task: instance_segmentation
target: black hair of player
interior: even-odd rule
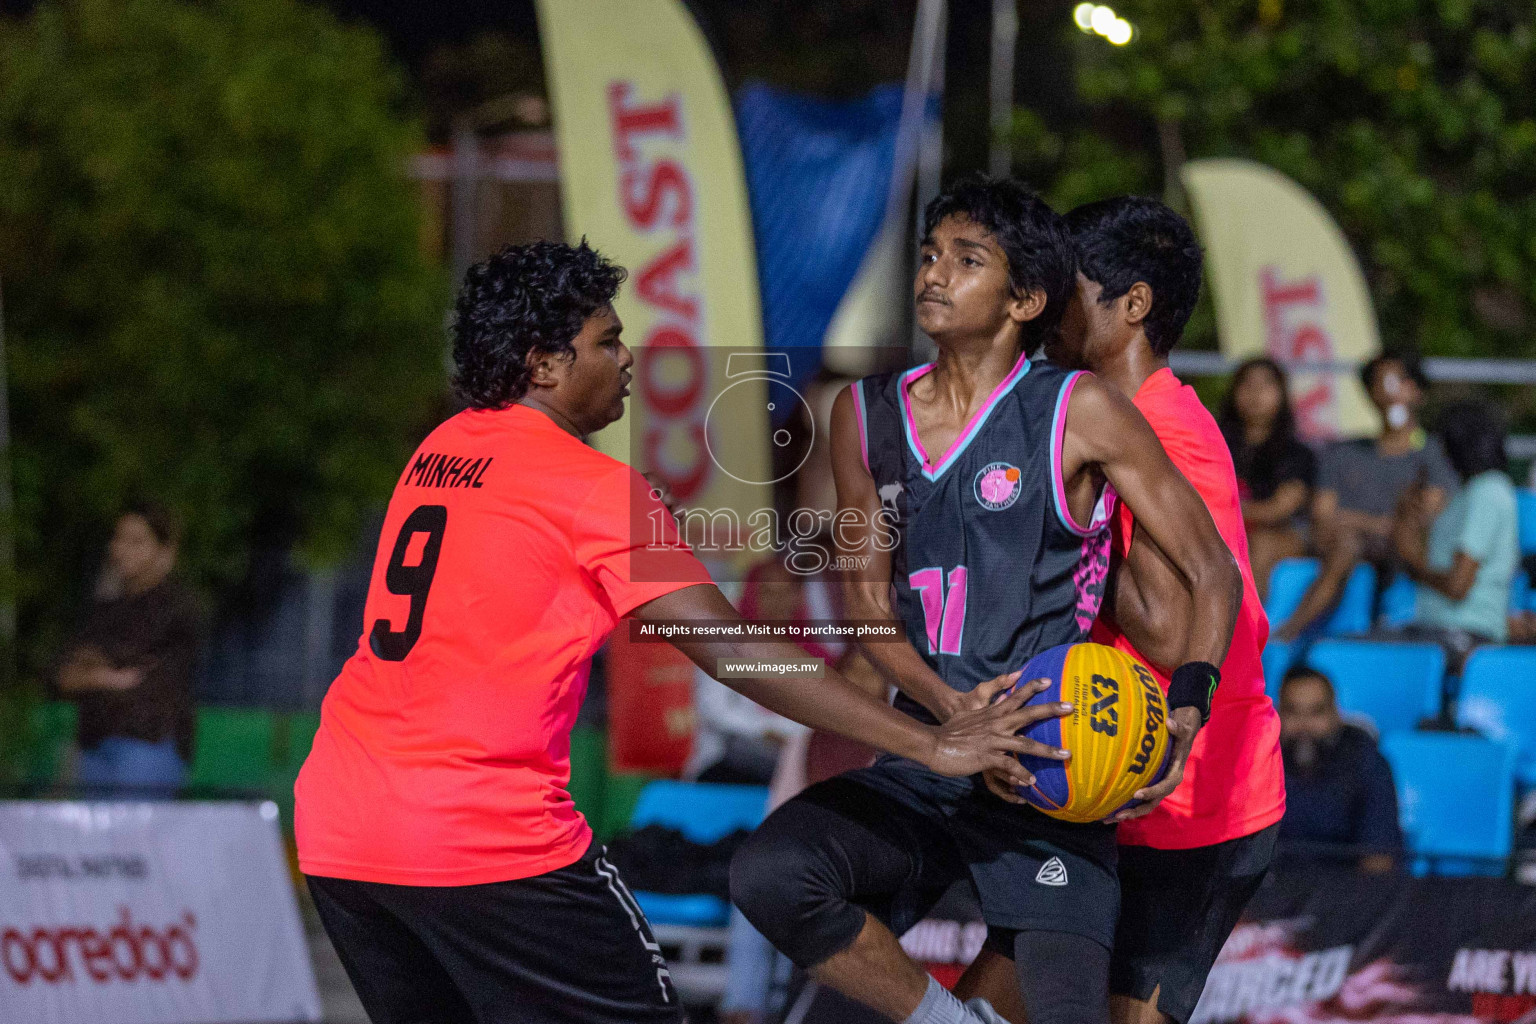
[[[1386,348],[1362,365],[1360,372],[1360,380],[1366,391],[1370,391],[1379,370],[1387,363],[1395,362],[1401,367],[1405,375],[1419,387],[1420,391],[1426,391],[1429,386],[1429,380],[1422,367],[1421,358],[1417,350],[1404,346]]]
[[[1327,675],[1310,665],[1303,664],[1291,667],[1283,676],[1280,688],[1281,694],[1292,683],[1304,680],[1316,680],[1323,684],[1329,696],[1330,702],[1336,700],[1335,691],[1332,681]]]
[[[1457,403],[1444,410],[1440,417],[1442,440],[1449,460],[1463,482],[1490,470],[1509,472],[1506,450],[1507,426],[1501,413],[1486,402],[1470,400]]]
[[[528,356],[535,351],[576,357],[572,342],[588,318],[612,302],[628,273],[587,245],[585,238],[576,246],[549,240],[508,246],[468,270],[457,300],[453,327],[454,391],[471,409],[503,409],[517,402],[527,393],[531,376]]]
[[[1217,415],[1218,426],[1233,453],[1246,452],[1240,477],[1252,466],[1272,464],[1296,441],[1295,413],[1289,395],[1287,374],[1278,362],[1266,355],[1247,359],[1237,367]],[[1280,403],[1268,435],[1251,451],[1247,450],[1245,424],[1237,409],[1236,398],[1238,390],[1245,380],[1254,373],[1268,373],[1281,394]]]
[[[1017,296],[1039,289],[1046,294],[1046,304],[1040,315],[1024,324],[1025,352],[1031,352],[1054,335],[1075,288],[1076,265],[1071,241],[1062,218],[1030,188],[1015,179],[973,174],[955,181],[928,204],[924,212],[924,237],[930,237],[938,225],[949,216],[962,216],[990,232],[1007,258],[1010,284]]]
[[[1101,287],[1100,304],[1105,306],[1123,297],[1138,281],[1147,284],[1153,292],[1152,308],[1142,324],[1153,353],[1163,357],[1177,344],[1198,300],[1201,286],[1203,254],[1195,233],[1186,220],[1162,202],[1148,197],[1128,195],[1081,205],[1068,213],[1065,219],[1074,240],[1080,272]]]
[[[125,506],[119,518],[133,516],[143,520],[162,547],[172,546],[178,544],[182,533],[182,525],[179,517],[165,505],[151,500],[136,500]]]

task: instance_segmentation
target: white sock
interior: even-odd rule
[[[966,1009],[954,995],[930,976],[924,997],[916,1010],[902,1024],[977,1024],[977,1018]]]

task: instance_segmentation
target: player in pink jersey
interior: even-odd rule
[[[1142,791],[1153,800],[1119,815],[1121,910],[1110,969],[1111,1015],[1116,1024],[1187,1024],[1221,947],[1268,869],[1284,804],[1278,717],[1264,690],[1261,657],[1269,626],[1252,579],[1232,457],[1211,414],[1168,367],[1168,357],[1198,299],[1202,259],[1194,233],[1184,219],[1154,199],[1123,197],[1079,207],[1067,216],[1079,254],[1078,291],[1048,356],[1066,366],[1089,369],[1127,394],[1151,425],[1171,459],[1201,495],[1241,570],[1245,590],[1231,646],[1203,709],[1205,720],[1172,793]],[[1155,670],[1165,688],[1184,682],[1166,674],[1182,660],[1191,604],[1189,588],[1124,506],[1115,514],[1111,584],[1091,638],[1138,656]],[[983,994],[1011,1020],[1022,1021],[1022,1005],[1011,992],[1014,971],[990,943],[958,988],[962,998]],[[1004,799],[1018,799],[990,775],[989,786]]]

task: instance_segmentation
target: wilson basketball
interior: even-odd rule
[[[1017,793],[1049,816],[1072,822],[1097,822],[1130,804],[1133,793],[1164,778],[1173,746],[1166,725],[1166,697],[1152,673],[1135,658],[1108,646],[1085,642],[1058,646],[1034,656],[1022,670],[1020,684],[1041,678],[1050,680],[1051,686],[1033,697],[1028,704],[1069,701],[1073,712],[1061,718],[1049,718],[1030,727],[1022,734],[1040,742],[1072,752],[1067,762],[1022,755],[1019,760],[1037,777],[1035,786],[1015,789]]]

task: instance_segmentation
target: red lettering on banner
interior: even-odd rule
[[[657,104],[631,106],[626,103],[633,83],[618,81],[609,83],[608,92],[609,110],[617,156],[621,163],[628,164],[635,160],[633,145],[635,135],[659,133],[681,137],[680,99],[675,93]]]
[[[1483,1020],[1509,1024],[1526,1016],[1536,1007],[1536,996],[1526,995],[1503,995],[1484,993],[1474,993],[1471,997],[1471,1009],[1472,1015]]]
[[[1326,414],[1332,402],[1332,392],[1327,384],[1320,383],[1293,398],[1294,413],[1298,423],[1314,423]]]
[[[638,375],[641,389],[657,412],[667,417],[683,416],[698,403],[704,384],[704,360],[697,347],[689,336],[676,328],[660,327],[649,336],[644,343],[638,363]],[[664,383],[656,379],[656,368],[664,360],[683,361],[689,371],[678,387],[668,389]]]
[[[108,984],[114,977],[130,983],[142,975],[152,981],[162,981],[171,975],[186,981],[197,975],[199,956],[191,933],[195,926],[195,916],[186,911],[180,924],[172,924],[161,930],[148,926],[136,927],[128,908],[122,906],[118,923],[104,934],[94,927],[37,927],[29,933],[12,925],[0,932],[0,967],[16,984],[29,985],[35,978],[50,984],[76,981],[75,965],[77,961],[87,978],[98,984]]]
[[[108,981],[111,977],[112,959],[110,942],[93,929],[88,928],[82,932],[81,943],[81,953],[86,971],[94,981],[99,983]],[[151,976],[158,980],[158,976]]]
[[[1335,356],[1334,344],[1322,321],[1326,306],[1320,280],[1315,274],[1297,281],[1283,282],[1273,266],[1260,269],[1259,282],[1266,332],[1266,351],[1281,363],[1332,361]],[[1293,398],[1299,433],[1308,438],[1326,438],[1337,434],[1337,425],[1333,418],[1335,392],[1332,375],[1322,375],[1316,384]]]
[[[32,933],[32,943],[39,976],[46,982],[58,982],[67,975],[72,978],[66,954],[66,941],[74,935],[73,929],[61,929],[51,933],[45,929],[39,928]],[[46,958],[41,954],[45,949],[50,951],[52,959],[50,964],[45,962]]]
[[[709,455],[704,439],[706,365],[698,343],[701,320],[699,298],[687,289],[697,265],[693,246],[695,205],[691,173],[684,161],[663,157],[645,160],[643,143],[681,142],[685,136],[680,95],[672,93],[659,102],[643,103],[633,99],[634,84],[628,81],[612,81],[607,88],[612,143],[619,166],[618,199],[630,226],[645,233],[664,225],[672,236],[655,255],[643,262],[636,274],[635,299],[654,310],[655,324],[639,349],[636,396],[649,415],[642,441],[643,463],[658,472],[678,501],[686,501],[702,489],[709,476]],[[687,355],[689,376],[681,386],[656,379],[651,351],[673,348]],[[694,442],[682,460],[665,458],[662,447],[667,438],[680,435]]]
[[[0,936],[0,961],[11,978],[21,984],[28,984],[37,966],[35,952],[24,936],[16,928],[7,928]],[[16,960],[18,954],[25,959]]]
[[[649,262],[638,274],[636,289],[637,295],[651,304],[691,321],[697,319],[698,307],[695,298],[679,294],[677,277],[680,273],[694,268],[691,240],[683,237],[678,243]]]
[[[626,214],[631,222],[647,231],[655,226],[664,203],[669,195],[674,197],[670,225],[678,228],[688,222],[692,214],[692,194],[686,174],[678,164],[670,160],[662,160],[653,166],[648,175],[640,175],[633,171],[625,171],[621,177],[621,190]],[[644,191],[636,193],[636,185],[643,186]]]

